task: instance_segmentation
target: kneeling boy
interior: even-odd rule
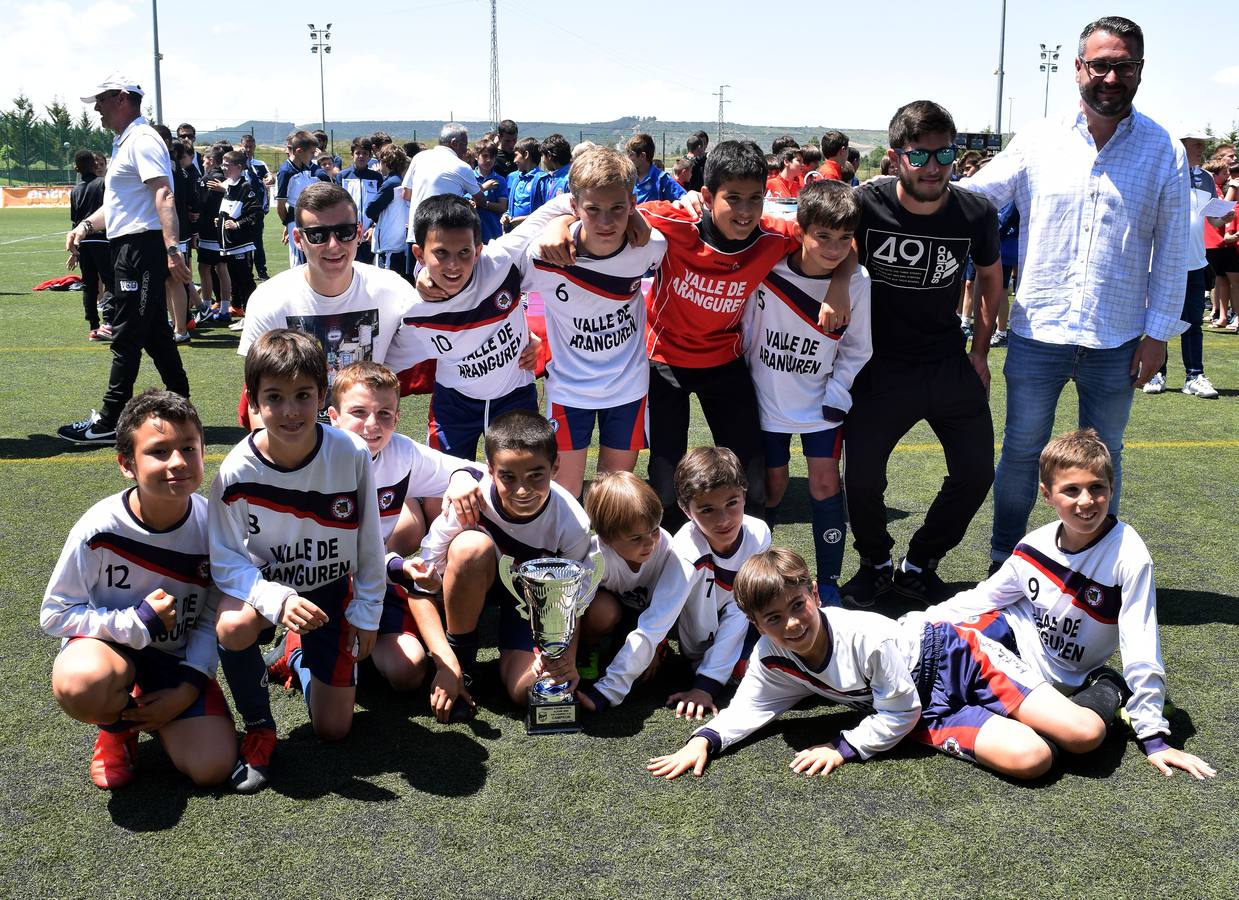
[[[52,671],[52,692],[68,716],[100,727],[90,768],[93,782],[104,790],[130,784],[139,730],[155,731],[176,768],[204,787],[226,781],[237,756],[236,736],[225,700],[214,676],[218,660],[215,630],[218,596],[209,578],[206,499],[195,493],[203,478],[203,431],[197,412],[188,400],[172,392],[151,390],[129,400],[117,421],[117,463],[134,486],[95,504],[74,526],[50,579],[40,612],[40,625],[46,633],[65,639]]]
[[[212,486],[210,500],[211,570],[222,593],[217,629],[226,675],[248,729],[233,787],[249,792],[264,787],[275,734],[259,643],[271,639],[277,622],[289,628],[289,664],[301,682],[315,732],[323,740],[340,740],[351,728],[355,695],[355,663],[369,655],[376,640],[385,587],[383,548],[370,455],[360,437],[316,423],[327,390],[327,360],[323,349],[305,332],[278,328],[255,340],[246,357],[245,380],[251,417],[259,414],[265,427],[254,430],[227,455]]]
[[[487,602],[500,606],[499,644],[501,677],[514,704],[526,705],[529,686],[543,673],[541,657],[535,657],[531,626],[518,612],[515,599],[497,578],[499,555],[510,555],[517,564],[542,556],[586,560],[591,545],[588,518],[572,496],[553,480],[558,463],[555,435],[547,421],[532,410],[515,410],[498,417],[487,429],[484,442],[488,474],[481,480],[482,500],[481,519],[477,527],[466,527],[450,507],[433,523],[419,555],[436,573],[426,581],[442,580],[448,640],[465,673],[471,675],[479,645],[476,625]],[[575,667],[576,641],[558,661],[546,661],[546,671],[561,683],[575,684],[578,679]]]
[[[752,557],[736,579],[736,601],[761,635],[745,675],[730,706],[695,733],[679,752],[650,759],[647,768],[656,777],[674,778],[688,770],[701,776],[709,759],[760,728],[804,698],[814,695],[870,714],[828,742],[798,752],[789,766],[796,772],[825,775],[846,762],[867,759],[910,736],[949,754],[970,760],[1014,778],[1031,779],[1046,773],[1053,762],[1056,744],[1073,753],[1094,749],[1081,730],[1087,713],[1062,696],[1005,648],[974,631],[949,625],[904,625],[873,613],[820,606],[815,584],[802,558],[791,550],[776,548]]]
[[[1169,745],[1170,728],[1164,714],[1165,676],[1159,645],[1153,565],[1148,550],[1134,529],[1108,513],[1114,471],[1109,451],[1093,429],[1083,429],[1054,438],[1040,454],[1040,490],[1059,518],[1027,535],[997,572],[981,584],[921,613],[929,621],[956,622],[1012,644],[1033,669],[1087,710],[1089,737],[1099,745],[1117,709],[1124,704],[1140,747],[1154,767],[1167,776],[1177,767],[1200,779],[1216,773],[1204,760]],[[1117,649],[1121,651],[1123,676],[1103,665]]]
[[[431,709],[440,721],[446,721],[458,695],[470,704],[460,666],[446,639],[440,614],[432,596],[409,589],[404,555],[412,555],[427,533],[427,521],[434,521],[441,509],[440,500],[446,492],[460,519],[475,522],[481,499],[478,481],[483,473],[472,464],[424,446],[395,431],[399,421],[400,384],[394,372],[375,362],[358,362],[341,369],[332,385],[332,403],[328,410],[333,425],[361,436],[371,454],[377,492],[381,531],[387,551],[388,584],[378,636],[372,658],[377,669],[396,690],[411,691],[422,685],[431,659],[436,667],[430,698]]]
[[[601,473],[586,494],[585,507],[595,532],[604,563],[604,576],[581,622],[581,645],[588,650],[609,634],[622,642],[601,679],[580,689],[578,695],[585,709],[598,712],[623,701],[635,683],[652,677],[658,667],[663,639],[675,623],[687,594],[691,576],[690,566],[675,551],[671,535],[660,526],[663,510],[654,489],[629,471]]]

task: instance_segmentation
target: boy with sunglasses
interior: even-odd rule
[[[993,427],[988,403],[989,373],[986,359],[1002,284],[996,211],[989,201],[951,185],[950,178],[956,154],[954,121],[946,109],[930,101],[915,101],[899,109],[889,124],[889,159],[897,177],[860,188],[862,215],[855,234],[858,256],[872,278],[872,359],[854,381],[845,431],[846,497],[861,569],[839,589],[845,605],[866,606],[893,590],[921,606],[944,599],[944,585],[935,572],[940,559],[959,543],[993,480]],[[884,498],[887,462],[898,441],[922,419],[931,426],[943,446],[948,474],[899,566],[893,566]],[[971,352],[966,353],[955,310],[966,258],[972,254],[980,296]]]
[[[299,195],[294,214],[293,243],[307,262],[279,274],[259,286],[250,299],[238,351],[244,357],[260,335],[277,328],[295,328],[307,332],[321,344],[327,354],[329,383],[334,380],[335,372],[353,362],[366,361],[384,362],[391,339],[399,328],[403,311],[417,299],[412,287],[396,272],[354,262],[360,230],[357,207],[350,193],[339,185],[319,182],[309,185]]]

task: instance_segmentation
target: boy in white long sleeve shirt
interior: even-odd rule
[[[1075,703],[1091,711],[1090,727],[1100,741],[1119,706],[1124,704],[1138,743],[1152,765],[1167,776],[1177,767],[1201,779],[1216,774],[1206,762],[1169,745],[1170,727],[1164,715],[1165,673],[1160,653],[1152,559],[1135,529],[1108,514],[1113,472],[1109,451],[1093,429],[1085,429],[1054,438],[1040,456],[1040,490],[1059,518],[1027,535],[993,577],[918,615],[926,620],[961,623],[1009,644],[1046,680],[1072,696]],[[1122,676],[1103,665],[1117,648],[1122,658]]]
[[[291,667],[301,681],[315,733],[325,740],[341,740],[351,728],[355,693],[355,663],[369,655],[376,639],[385,590],[384,555],[370,455],[361,437],[316,423],[327,389],[327,355],[314,339],[300,330],[275,329],[259,337],[246,357],[245,376],[250,416],[259,415],[265,427],[251,433],[227,455],[213,484],[210,498],[211,570],[223,595],[217,627],[225,670],[247,727],[246,767],[233,775],[236,790],[261,789],[275,736],[266,687],[266,670],[257,645],[271,639],[277,622],[289,628],[288,642],[301,643],[288,654]]]
[[[102,789],[122,788],[134,778],[133,757],[140,729],[156,733],[176,767],[204,787],[225,781],[236,759],[236,741],[230,714],[214,675],[218,661],[215,627],[218,599],[209,571],[206,500],[195,493],[203,478],[203,434],[197,413],[187,399],[166,391],[148,391],[128,401],[117,422],[117,461],[125,477],[136,484],[95,504],[73,527],[50,579],[40,612],[40,625],[47,634],[64,639],[52,673],[52,692],[68,716],[100,726],[90,769],[93,782]]]
[[[1006,648],[974,631],[947,624],[931,625],[897,623],[876,614],[819,606],[816,587],[802,558],[791,550],[776,548],[750,558],[735,581],[737,602],[761,634],[742,683],[729,707],[695,733],[679,752],[651,759],[646,767],[654,776],[673,778],[689,770],[701,776],[709,758],[754,732],[802,699],[814,695],[870,714],[829,741],[800,751],[790,765],[795,772],[825,775],[845,762],[868,759],[910,737],[951,755],[967,759],[1014,778],[1037,778],[1051,767],[1057,746],[1071,752],[1086,752],[1096,746],[1081,736],[1087,711],[1073,705]]]

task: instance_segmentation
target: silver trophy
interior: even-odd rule
[[[585,563],[571,559],[550,557],[533,559],[515,566],[513,557],[502,555],[498,567],[500,579],[517,600],[519,613],[530,622],[535,644],[544,656],[555,660],[568,650],[575,634],[579,617],[586,607],[603,575],[604,562],[600,553],[590,555],[592,574]],[[569,685],[556,683],[548,674],[537,680],[529,689],[526,725],[529,734],[574,732],[580,730],[577,702]]]

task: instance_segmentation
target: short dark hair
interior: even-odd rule
[[[1144,58],[1144,37],[1141,27],[1129,19],[1119,16],[1105,16],[1087,24],[1081,33],[1078,44],[1077,57],[1082,60],[1088,38],[1095,32],[1104,32],[1136,45],[1136,58]]]
[[[798,195],[797,222],[803,231],[815,226],[837,229],[844,231],[855,231],[859,225],[862,213],[860,201],[855,189],[845,182],[831,179],[822,179],[806,185]]]
[[[698,149],[708,146],[710,138],[708,133],[703,130],[695,131],[689,141],[696,140]]]
[[[414,243],[424,248],[429,231],[433,229],[443,231],[462,229],[470,229],[474,236],[475,243],[481,243],[480,219],[474,207],[462,196],[443,194],[426,198],[417,206],[414,216]]]
[[[224,154],[222,158],[223,162],[244,167],[248,161],[243,151],[233,150]]]
[[[557,459],[558,451],[555,433],[548,420],[534,410],[518,409],[507,412],[495,419],[485,431],[484,449],[487,462],[493,464],[494,457],[498,452],[514,450],[542,456],[552,463]]]
[[[689,136],[686,140],[686,150],[690,152],[695,152],[701,149],[704,145],[702,139],[696,134]]]
[[[191,123],[181,123],[176,130],[178,134],[183,131],[188,130],[191,134],[191,136],[196,138],[196,129]]]
[[[751,621],[766,609],[788,588],[801,588],[811,593],[815,582],[803,558],[795,551],[785,548],[771,548],[750,556],[741,567],[735,579],[733,596],[737,605]]]
[[[942,106],[932,101],[917,100],[900,107],[893,116],[888,127],[889,146],[893,149],[901,149],[924,134],[940,132],[948,133],[952,142],[956,135],[956,126],[950,113]]]
[[[542,140],[540,144],[540,151],[544,161],[554,162],[556,169],[571,162],[571,146],[563,135],[556,133],[552,133]]]
[[[711,446],[691,449],[681,458],[674,471],[674,486],[677,502],[686,509],[694,497],[721,487],[733,487],[743,492],[747,491],[748,483],[744,468],[733,451],[724,447]]]
[[[861,155],[859,149],[849,146],[847,160],[850,163],[855,167],[859,162]]]
[[[713,193],[725,182],[734,181],[759,181],[764,185],[768,172],[765,155],[757,144],[751,141],[741,141],[729,140],[717,144],[707,155],[704,170],[704,184]]]
[[[790,135],[782,135],[772,142],[771,152],[777,156],[781,156],[784,150],[788,148],[799,148],[799,143]]]
[[[626,147],[627,151],[639,155],[644,154],[652,163],[656,150],[656,145],[651,135],[643,133],[638,133],[628,140]]]
[[[801,155],[803,163],[808,167],[816,169],[821,165],[823,159],[823,155],[819,147],[813,144],[809,144],[801,148]]]
[[[327,149],[328,135],[323,129],[317,129],[312,132],[312,135],[315,139],[320,149]]]
[[[316,213],[341,204],[347,204],[352,208],[355,218],[357,214],[357,204],[348,191],[339,185],[333,183],[318,181],[307,186],[298,197],[294,212],[294,222],[299,228],[302,223],[302,212],[307,211]]]
[[[787,146],[781,151],[775,151],[778,155],[779,161],[782,167],[786,167],[789,163],[798,158],[803,161],[803,157],[801,149],[797,146]]]
[[[829,158],[834,156],[843,148],[849,145],[849,139],[847,135],[837,130],[829,130],[824,133],[821,142],[821,149],[824,157]]]
[[[535,166],[539,165],[541,160],[541,148],[540,143],[537,139],[530,137],[519,139],[514,148],[514,152],[521,152],[528,156]]]
[[[512,135],[518,135],[519,129],[517,123],[510,119],[504,119],[497,125],[497,133],[501,135],[507,134]]]
[[[298,130],[289,134],[286,140],[286,146],[291,151],[295,151],[301,149],[318,148],[318,143],[314,135],[309,132],[302,130]]]
[[[244,377],[250,408],[257,408],[262,378],[294,378],[302,375],[313,379],[321,395],[327,392],[327,355],[318,341],[302,330],[289,328],[277,328],[263,334],[249,347],[244,364]]]
[[[132,466],[134,459],[134,434],[148,419],[157,418],[161,420],[193,425],[202,440],[204,431],[198,412],[188,398],[167,390],[152,388],[132,397],[124,406],[116,424],[116,451],[126,464]]]
[[[94,174],[96,168],[94,151],[87,149],[81,149],[76,152],[74,158],[74,166],[76,171],[80,174]]]
[[[408,141],[403,144],[402,147],[406,155],[406,157],[410,159],[425,149],[421,143],[416,141]]]
[[[356,153],[360,151],[369,154],[373,154],[373,144],[369,137],[354,137],[351,143],[350,149],[352,153]]]
[[[390,134],[381,130],[376,130],[370,137],[370,139],[372,146],[380,146],[393,143],[393,141]]]

